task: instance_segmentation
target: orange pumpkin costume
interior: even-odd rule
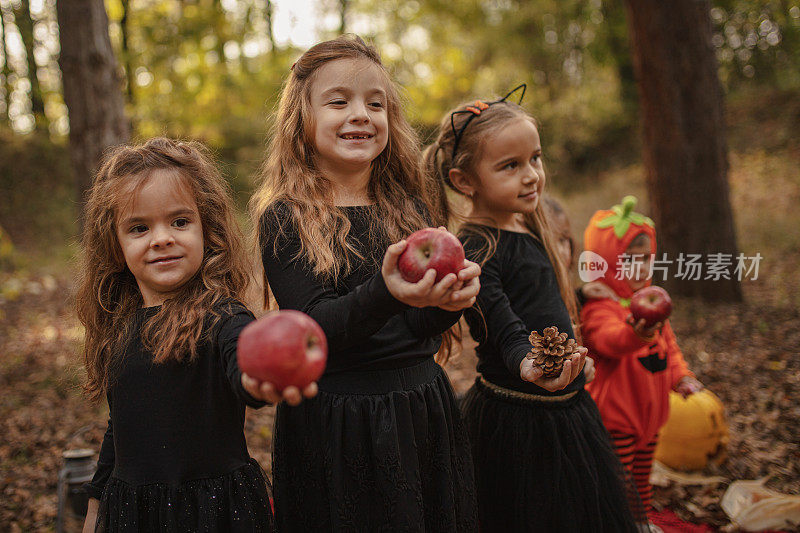
[[[631,211],[636,201],[634,197],[626,197],[621,205],[614,206],[613,210],[602,210],[595,213],[585,231],[584,249],[599,255],[606,261],[608,268],[599,280],[614,290],[621,300],[595,299],[587,301],[581,311],[581,329],[584,344],[595,362],[596,374],[594,381],[586,386],[598,406],[604,423],[615,441],[622,462],[634,476],[643,503],[648,509],[651,489],[647,479],[652,461],[652,453],[659,429],[666,422],[669,411],[669,393],[684,376],[694,376],[689,371],[668,320],[650,343],[642,340],[627,322],[629,300],[634,292],[625,279],[617,279],[620,269],[618,259],[638,235],[643,233],[650,238],[651,254],[656,254],[656,235],[652,220]]]

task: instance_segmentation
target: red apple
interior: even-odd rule
[[[327,357],[327,339],[321,327],[309,316],[301,312],[293,310],[274,311],[247,325],[242,331],[238,339],[237,354],[238,365],[241,371],[258,380],[272,383],[277,390],[281,391],[290,385],[302,389],[320,377],[325,369]]]
[[[412,233],[406,240],[408,245],[399,258],[398,267],[402,276],[406,281],[415,283],[422,279],[428,269],[435,269],[437,283],[449,273],[457,274],[464,266],[465,253],[460,241],[452,234],[446,230],[437,228],[426,228]]]
[[[644,318],[646,327],[650,327],[658,322],[663,322],[670,316],[672,309],[672,301],[667,291],[660,287],[656,286],[649,286],[635,292],[631,299],[630,306],[630,310],[636,322]]]

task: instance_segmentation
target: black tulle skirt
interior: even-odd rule
[[[257,462],[251,458],[249,463],[223,476],[188,481],[179,485],[160,483],[144,485],[132,485],[112,476],[107,483],[100,504],[96,532],[179,532],[183,533],[204,532],[274,532],[274,521],[269,500],[267,479]]]
[[[601,420],[597,407],[587,392],[581,390],[565,401],[540,401],[509,396],[486,384],[479,378],[464,398],[463,411],[472,443],[479,508],[479,521],[483,532],[636,532],[635,519],[626,498],[630,485]]]
[[[477,531],[477,514],[472,464],[466,431],[448,379],[432,358],[413,367],[395,370],[356,372],[322,377],[318,396],[295,407],[280,404],[277,412],[273,461],[275,512],[278,531],[304,531],[315,532],[338,531],[371,532],[379,531],[444,532]]]

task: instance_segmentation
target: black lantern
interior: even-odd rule
[[[58,512],[56,528],[57,533],[81,532],[87,511],[88,501],[88,495],[83,488],[83,484],[91,481],[95,471],[96,463],[94,459],[94,451],[90,449],[74,449],[63,452],[64,465],[59,473],[57,493],[58,493]]]

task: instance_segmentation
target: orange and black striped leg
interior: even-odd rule
[[[657,438],[655,438],[642,448],[634,451],[632,471],[637,490],[640,496],[642,504],[647,513],[652,512],[652,502],[653,488],[649,481],[650,474],[652,469],[653,456],[657,441]]]

